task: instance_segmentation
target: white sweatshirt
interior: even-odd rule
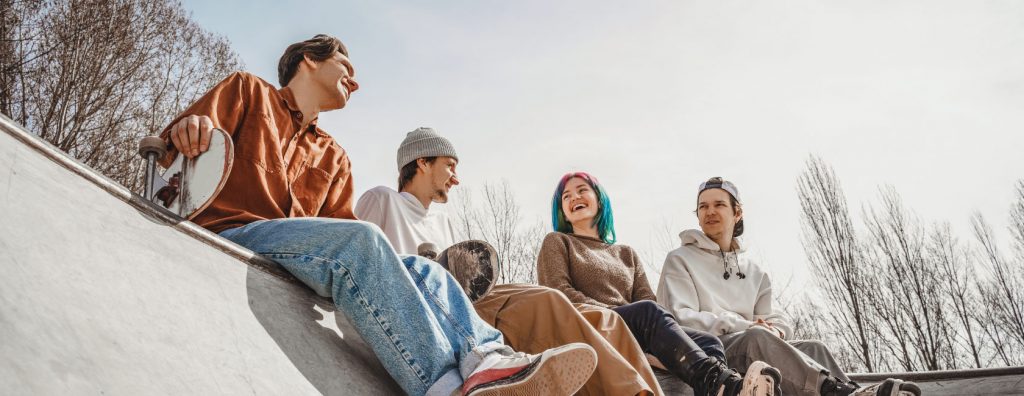
[[[429,210],[413,195],[407,192],[400,193],[386,186],[378,186],[364,193],[359,199],[355,208],[355,214],[358,219],[378,224],[398,254],[415,255],[420,244],[426,242],[433,243],[442,250],[454,244],[454,230],[446,212],[438,210]]]
[[[744,248],[737,239],[732,240],[736,247],[733,251],[723,253],[718,245],[700,230],[693,229],[680,232],[682,246],[669,253],[665,261],[657,292],[657,301],[675,316],[680,325],[721,335],[742,331],[750,327],[759,319],[765,320],[781,331],[784,338],[793,333],[784,315],[772,309],[773,300],[770,276],[744,254]],[[730,272],[729,279],[724,279],[724,272]],[[743,273],[746,277],[741,279],[738,273]]]

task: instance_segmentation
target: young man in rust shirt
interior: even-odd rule
[[[164,160],[166,165],[178,151],[191,158],[207,150],[210,131],[218,127],[230,133],[235,144],[235,161],[226,185],[211,205],[194,219],[195,223],[277,262],[323,297],[332,297],[338,309],[346,315],[400,386],[409,394],[503,394],[516,391],[540,394],[571,394],[586,381],[597,362],[593,350],[583,344],[571,344],[531,356],[513,351],[503,343],[501,333],[481,320],[455,280],[440,265],[417,256],[399,257],[377,226],[354,219],[351,164],[345,151],[317,125],[318,113],[343,108],[358,86],[345,46],[337,39],[323,34],[288,47],[277,66],[281,89],[242,71],[229,76],[177,117],[161,134],[174,148]]]

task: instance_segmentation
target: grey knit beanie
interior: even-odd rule
[[[459,160],[454,147],[449,140],[437,134],[434,129],[426,127],[420,127],[413,131],[409,132],[399,147],[397,154],[397,164],[399,170],[407,164],[420,158],[428,157],[443,156],[452,157]]]

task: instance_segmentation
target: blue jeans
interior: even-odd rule
[[[320,218],[294,218],[258,221],[239,228],[222,231],[220,235],[278,263],[321,296],[332,298],[339,311],[343,312],[404,391],[411,395],[434,394],[450,394],[479,363],[485,354],[504,348],[502,334],[479,318],[466,295],[451,275],[438,264],[418,256],[399,256],[376,225],[361,221]]]

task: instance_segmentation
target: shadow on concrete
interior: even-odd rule
[[[314,294],[311,290],[295,282],[283,282],[266,272],[250,267],[247,274],[246,287],[251,311],[284,353],[307,380],[324,395],[358,395],[403,394],[400,388],[388,374],[371,349],[356,332],[345,315],[337,311],[331,302]]]

